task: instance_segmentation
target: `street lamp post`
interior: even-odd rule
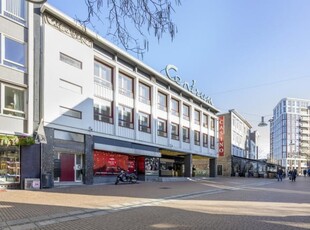
[[[25,0],[32,3],[41,4],[42,4],[48,1],[46,0]]]

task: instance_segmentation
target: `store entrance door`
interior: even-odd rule
[[[222,165],[218,165],[217,168],[217,175],[221,176],[222,174]]]
[[[74,161],[75,157],[74,154],[60,154],[61,170],[60,178],[60,182],[65,181],[74,181]]]

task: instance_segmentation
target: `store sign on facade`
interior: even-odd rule
[[[225,132],[224,125],[224,116],[220,116],[219,119],[219,156],[224,156],[224,136]]]
[[[195,87],[196,83],[195,79],[194,81],[193,79],[191,84],[187,82],[182,80],[178,75],[172,76],[171,76],[169,72],[170,70],[174,70],[176,73],[178,70],[179,69],[175,66],[170,64],[168,66],[167,64],[165,71],[168,78],[184,88],[185,89],[190,92],[196,96],[200,98],[209,104],[212,105],[212,99],[208,96],[201,92]]]

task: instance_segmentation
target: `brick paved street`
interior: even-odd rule
[[[110,229],[217,229],[310,229],[310,178],[298,177],[295,183],[288,180],[281,182],[270,179],[246,178],[232,178],[220,178],[182,182],[161,182],[132,184],[110,185],[75,186],[42,190],[38,191],[10,190],[0,192],[0,229]]]

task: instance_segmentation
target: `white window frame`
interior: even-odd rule
[[[99,121],[107,123],[113,124],[113,101],[104,100],[100,100],[100,101],[94,103],[94,119],[95,121]],[[106,110],[102,109],[104,107],[109,107],[110,109],[108,116],[105,112],[102,112]],[[98,117],[96,120],[96,116]]]
[[[151,117],[150,119],[150,114],[142,113],[144,112],[139,112],[139,131],[140,131],[144,132],[149,133],[151,132],[151,128],[150,124],[152,123],[150,121]],[[146,118],[147,122],[147,124],[144,124],[143,122],[144,120],[140,118]]]
[[[194,112],[194,123],[198,125],[200,125],[201,119],[200,117],[201,113],[200,111],[195,109]]]
[[[158,126],[157,131],[158,136],[167,137],[167,120],[162,119],[158,118],[158,123],[157,122]],[[163,128],[165,129],[160,129],[161,125],[160,127],[159,123],[162,123],[163,124]]]
[[[171,139],[175,140],[179,140],[180,136],[178,135],[180,135],[180,131],[179,128],[180,128],[179,124],[173,123],[171,123]],[[175,130],[174,130],[174,126],[175,128]],[[173,132],[175,131],[176,131],[177,132]]]
[[[176,100],[178,99],[172,98],[171,99],[171,113],[176,116],[179,116],[180,105],[180,101]],[[175,105],[176,107],[176,108],[174,107]]]
[[[158,92],[157,98],[158,102],[158,109],[162,110],[163,111],[167,111],[167,100],[168,96],[165,94],[159,91]],[[161,98],[165,98],[165,100],[164,104],[162,104],[160,99],[163,99]],[[164,97],[161,97],[162,96]]]
[[[106,87],[110,89],[112,89],[113,85],[113,68],[100,62],[96,60],[95,59],[94,66],[94,76],[95,82]],[[109,73],[107,72],[111,71],[110,72],[110,76],[109,76],[104,75],[103,72],[104,71],[106,71],[108,75]],[[98,66],[98,77],[95,72],[96,66]],[[108,79],[106,78],[110,78],[110,80]],[[106,70],[110,70],[108,71]]]
[[[0,7],[1,11],[0,13],[7,18],[25,26],[27,21],[27,2],[24,0],[3,0],[1,1],[0,2],[1,6]],[[13,2],[16,1],[16,2],[20,1],[20,3],[24,3],[24,7],[23,8],[24,17],[21,17],[21,15],[19,15],[13,12],[11,12],[8,10],[7,9],[7,1]],[[15,9],[17,9],[16,6]]]
[[[190,128],[188,127],[183,126],[182,130],[183,128],[183,142],[188,143],[190,143]]]
[[[145,104],[150,105],[151,103],[151,87],[141,82],[139,82],[139,101]],[[144,89],[148,90],[148,94],[146,96],[142,94],[145,92]]]
[[[133,82],[134,84],[134,78],[130,77],[125,74],[121,73],[120,72],[118,77],[119,79],[119,93],[131,98],[135,97],[134,96],[134,87]],[[126,80],[131,81],[131,89],[128,89],[126,84]]]
[[[190,118],[190,106],[186,104],[183,104],[183,109],[182,113],[183,115],[183,119],[188,120],[189,122]],[[185,108],[188,108],[187,113],[184,112],[186,111]]]
[[[210,136],[210,147],[211,149],[215,149],[215,137],[214,136]]]
[[[27,68],[26,69],[27,57],[27,47],[25,42],[21,41],[9,36],[0,33],[0,42],[1,40],[0,49],[0,55],[1,53],[0,62],[1,64],[10,68],[11,68],[15,69],[19,71],[26,72]],[[23,45],[24,59],[24,64],[21,64],[11,60],[5,58],[6,52],[6,38],[11,40],[22,45]]]
[[[118,116],[118,122],[119,126],[133,129],[134,127],[134,113],[133,108],[127,107],[128,106],[119,105]],[[130,112],[130,117],[129,121],[128,121],[124,119],[123,120],[124,114],[124,112]]]
[[[203,147],[204,147],[208,148],[209,146],[209,135],[205,133],[203,133]]]
[[[200,131],[196,130],[194,132],[194,144],[200,146],[201,140],[200,135]]]
[[[207,114],[203,114],[203,127],[208,128],[208,124],[209,116]]]
[[[12,85],[2,84],[1,87],[1,113],[6,115],[13,116],[21,118],[26,118],[26,91],[25,89],[13,86]],[[6,108],[6,87],[10,88],[11,89],[15,89],[21,91],[23,94],[23,111],[21,110],[16,109],[12,108]]]

